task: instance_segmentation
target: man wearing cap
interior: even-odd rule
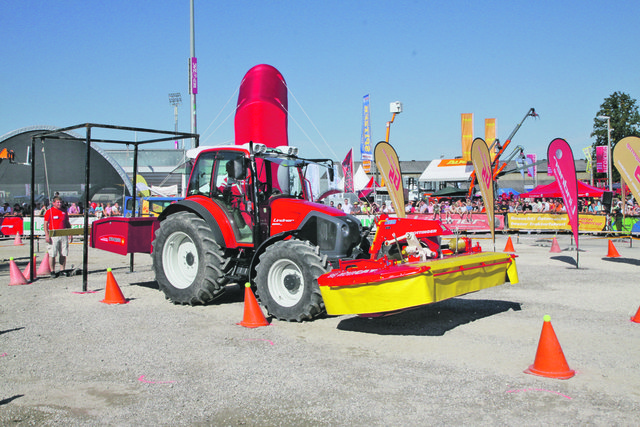
[[[46,211],[44,217],[44,223],[45,239],[48,244],[49,264],[51,272],[51,277],[55,278],[57,275],[55,272],[55,263],[56,256],[59,256],[59,261],[61,270],[65,270],[68,253],[69,244],[72,240],[74,236],[50,236],[50,230],[55,230],[71,228],[67,212],[62,207],[62,199],[58,196],[54,196],[51,208]]]

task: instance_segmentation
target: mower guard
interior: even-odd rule
[[[385,313],[424,305],[503,284],[508,280],[512,284],[518,283],[518,278],[514,255],[492,252],[484,252],[454,256],[442,259],[394,264],[389,264],[388,260],[355,260],[325,274],[318,278],[319,287],[326,306],[327,313],[331,315]]]

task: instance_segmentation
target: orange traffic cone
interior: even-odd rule
[[[14,261],[14,257],[10,257],[10,281],[9,286],[20,285],[25,285],[29,283]]]
[[[14,245],[17,246],[22,246],[23,244],[20,234],[21,233],[16,233],[16,235],[14,241]]]
[[[620,257],[620,256],[612,241],[610,239],[608,242],[608,253],[606,257],[609,258],[611,258]]]
[[[639,307],[637,312],[636,312],[635,316],[631,318],[631,321],[636,323],[640,323],[640,307]]]
[[[512,237],[509,237],[506,244],[505,248],[503,252],[515,252],[511,238]]]
[[[558,379],[569,379],[575,375],[575,371],[570,369],[551,324],[549,315],[545,315],[540,339],[534,363],[524,373]]]
[[[25,277],[27,281],[31,281],[35,280],[31,277],[31,263],[30,261],[27,265],[27,266],[23,272],[23,274]],[[34,260],[33,258],[34,266],[36,263],[36,255],[34,255]]]
[[[48,252],[45,252],[45,255],[38,268],[37,273],[36,271],[37,276],[49,276],[51,273],[51,271],[49,263],[49,256]]]
[[[559,246],[558,242],[555,236],[553,238],[551,249],[550,248],[550,253],[558,253],[562,252],[562,251]]]
[[[112,273],[111,268],[107,268],[107,280],[105,294],[105,299],[100,301],[100,302],[108,304],[124,304],[129,303],[124,297],[116,280]]]
[[[245,283],[244,312],[243,320],[237,324],[249,328],[254,328],[264,326],[270,326],[266,319],[250,287],[250,283]]]

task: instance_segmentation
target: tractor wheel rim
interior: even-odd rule
[[[197,249],[192,239],[186,233],[180,232],[171,234],[164,245],[162,257],[165,274],[170,283],[175,287],[179,289],[184,289],[192,284],[197,275],[199,263]]]
[[[294,263],[287,259],[282,259],[275,262],[269,270],[268,281],[269,292],[272,297],[279,305],[287,307],[292,307],[300,301],[304,292],[304,278],[301,269]]]

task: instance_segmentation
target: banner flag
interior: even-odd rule
[[[366,173],[370,173],[371,160],[373,160],[373,154],[371,144],[370,114],[369,94],[368,94],[363,97],[362,123],[361,142],[360,146],[361,150],[361,159],[363,162],[363,168]]]
[[[529,177],[535,177],[537,173],[537,164],[536,166],[537,159],[537,155],[535,154],[527,154],[526,157],[527,158],[526,163],[532,165],[526,169]]]
[[[636,201],[640,204],[640,137],[630,136],[622,139],[616,143],[613,152],[613,163],[620,174],[624,182],[628,186]]]
[[[192,56],[189,60],[189,94],[198,94],[198,89],[197,68],[197,58]]]
[[[564,139],[558,138],[552,141],[548,148],[548,158],[549,164],[559,185],[565,207],[576,244],[577,254],[579,249],[578,232],[578,188],[577,179],[573,154],[570,146]]]
[[[475,174],[478,180],[482,197],[487,215],[489,227],[491,231],[492,239],[495,246],[494,205],[494,194],[493,177],[489,150],[487,144],[482,138],[475,138],[471,147],[471,158],[474,168]]]
[[[401,218],[406,217],[404,202],[404,191],[400,166],[396,151],[393,148],[388,142],[382,141],[375,146],[374,154],[376,166],[383,176],[386,187],[394,207],[397,216]]]
[[[607,173],[608,169],[608,160],[607,156],[608,152],[608,146],[596,146],[596,173]]]
[[[355,191],[354,187],[353,172],[354,167],[353,164],[353,149],[350,149],[342,163],[343,172],[344,176],[344,193],[354,193]]]
[[[490,118],[485,120],[485,142],[487,147],[491,147],[494,142],[496,138],[496,118]],[[490,155],[492,163],[497,153],[495,149],[490,151]]]
[[[591,147],[586,147],[584,148],[583,149],[583,153],[585,157],[586,163],[586,168],[585,173],[590,173],[592,169],[592,156]]]
[[[462,113],[461,116],[462,142],[462,159],[469,161],[471,160],[471,145],[473,141],[473,113]]]

